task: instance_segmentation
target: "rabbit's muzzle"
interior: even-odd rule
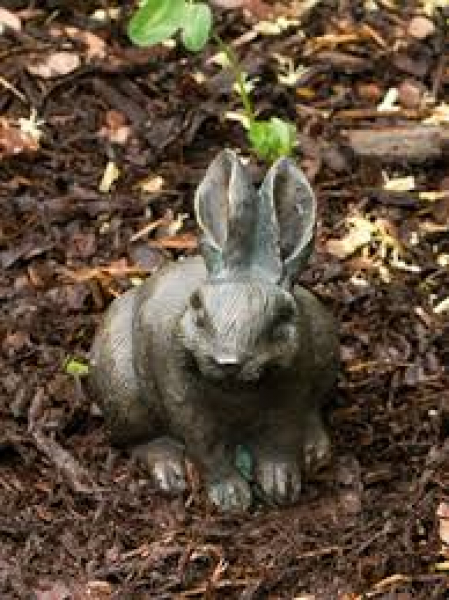
[[[264,360],[260,358],[249,357],[245,358],[229,355],[217,355],[211,356],[192,357],[196,367],[203,375],[207,379],[218,384],[221,387],[252,387],[261,385],[269,377],[276,371],[279,375],[279,370],[283,365],[271,360]]]

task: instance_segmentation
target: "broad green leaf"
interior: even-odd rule
[[[65,373],[72,375],[82,377],[87,375],[89,371],[89,366],[85,363],[78,360],[74,358],[68,358],[64,366]]]
[[[202,49],[208,41],[212,25],[212,13],[210,7],[203,3],[185,4],[184,13],[184,20],[182,27],[181,39],[185,47],[192,52],[196,52]]]
[[[296,142],[296,127],[291,123],[273,116],[270,121],[272,128],[273,134],[277,137],[279,150],[279,156],[290,155]]]
[[[185,0],[144,0],[131,19],[128,25],[128,35],[133,43],[140,46],[150,46],[155,45],[172,37],[182,25],[184,18],[185,5]]]
[[[253,148],[260,157],[271,162],[283,156],[287,156],[291,154],[296,140],[296,129],[294,125],[286,121],[284,121],[276,117],[272,117],[269,121],[252,121],[248,135]]]

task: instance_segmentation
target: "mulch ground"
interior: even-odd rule
[[[449,173],[448,164],[449,80],[447,17],[441,9],[426,18],[414,3],[372,2],[318,2],[300,23],[274,36],[253,33],[256,21],[241,12],[216,12],[218,31],[236,49],[250,78],[257,78],[253,99],[260,115],[276,115],[293,120],[300,131],[297,159],[309,176],[319,200],[320,218],[316,252],[301,280],[326,302],[340,321],[342,364],[338,393],[327,409],[334,445],[335,463],[315,480],[307,482],[299,505],[283,510],[257,507],[250,516],[222,516],[205,504],[197,490],[183,498],[162,497],[126,453],[111,449],[99,410],[84,392],[82,378],[66,371],[86,360],[96,325],[110,300],[170,259],[195,252],[196,230],[192,215],[192,195],[210,160],[226,145],[249,155],[244,130],[226,114],[240,109],[229,75],[212,62],[213,46],[196,56],[172,47],[133,49],[125,35],[126,10],[117,18],[92,20],[93,11],[104,7],[102,2],[6,2],[11,26],[0,35],[0,597],[57,600],[68,598],[195,598],[432,599],[445,598],[448,592],[449,442],[449,376],[449,301]],[[424,124],[437,128],[437,142],[421,146],[422,138],[400,146],[404,129]],[[367,148],[378,130],[391,130],[394,148]],[[293,86],[278,80],[281,58],[292,58]],[[262,179],[266,167],[251,158],[255,181]],[[362,146],[351,137],[353,130],[364,130]],[[106,165],[119,176],[113,182],[104,177]],[[302,4],[287,6],[294,16]]]

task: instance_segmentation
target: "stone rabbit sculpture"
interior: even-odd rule
[[[223,509],[247,509],[251,503],[251,486],[235,467],[236,445],[244,445],[252,455],[253,480],[271,500],[282,505],[295,502],[301,489],[301,475],[327,461],[331,447],[320,416],[321,402],[336,382],[338,347],[335,324],[319,301],[302,287],[292,287],[292,276],[305,265],[313,246],[316,215],[316,199],[303,173],[287,158],[274,163],[257,192],[244,167],[234,152],[225,150],[213,161],[195,195],[195,212],[202,233],[201,256],[187,258],[160,270],[138,288],[130,290],[111,304],[92,346],[89,382],[92,392],[101,405],[114,444],[131,447],[142,458],[161,489],[175,491],[185,489],[184,453],[198,465],[210,499]]]

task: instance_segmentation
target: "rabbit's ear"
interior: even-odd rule
[[[265,256],[266,260],[271,262],[273,266],[278,265],[280,279],[287,279],[297,271],[304,267],[313,249],[316,220],[316,201],[315,196],[303,172],[289,158],[282,158],[277,161],[268,172],[260,189],[260,206],[258,222],[259,233],[258,238],[263,240],[263,245],[259,242],[258,247],[263,247],[272,256]]]
[[[246,170],[235,153],[230,150],[223,150],[214,160],[209,167],[203,180],[197,190],[195,197],[195,210],[198,223],[203,233],[201,241],[201,251],[209,272],[215,274],[224,269],[239,270],[251,262],[255,227],[258,196]]]

